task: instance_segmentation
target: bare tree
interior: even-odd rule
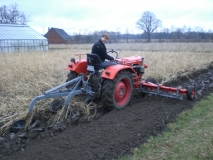
[[[1,7],[0,8],[0,23],[13,24],[25,24],[30,21],[29,20],[25,15],[24,12],[19,11],[18,8],[18,4],[14,3],[16,4],[13,4],[8,7],[4,5]]]
[[[149,11],[145,11],[145,13],[144,11],[141,17],[136,23],[137,27],[145,32],[147,36],[147,42],[150,42],[151,38],[151,34],[159,27],[160,27],[162,23],[161,24],[161,20],[158,19],[153,13]]]

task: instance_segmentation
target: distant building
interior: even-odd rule
[[[3,52],[13,52],[32,51],[47,51],[49,47],[48,44],[48,40],[43,36],[28,26],[27,25],[7,24],[0,24],[0,53]]]
[[[48,40],[49,44],[66,44],[71,43],[72,40],[71,36],[68,35],[63,29],[55,28],[48,28],[48,32],[43,36],[46,37]]]

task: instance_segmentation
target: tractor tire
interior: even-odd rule
[[[103,107],[109,111],[113,110],[114,108],[121,109],[128,105],[131,99],[132,95],[133,82],[132,81],[132,75],[130,72],[126,71],[120,71],[113,80],[107,79],[106,79],[103,81],[102,92],[101,98],[102,96]]]
[[[187,92],[186,95],[188,100],[193,100],[195,97],[195,89],[194,88],[190,86],[190,87],[187,88]]]
[[[78,77],[78,74],[76,72],[72,71],[69,71],[71,72],[67,75],[67,79],[66,82],[67,82],[74,79]],[[66,86],[66,88],[68,88],[72,87],[72,83],[71,85]]]
[[[67,79],[66,82],[70,81],[70,80],[74,79],[79,75],[75,72],[73,71],[69,71],[71,72],[67,75]]]

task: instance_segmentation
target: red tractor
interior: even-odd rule
[[[117,52],[112,50],[107,53],[114,53],[117,64],[103,68],[100,65],[101,62],[97,54],[87,54],[87,59],[81,59],[81,55],[78,55],[80,59],[76,60],[73,57],[70,62],[66,69],[71,71],[70,72],[66,81],[69,82],[74,79],[78,77],[79,75],[83,75],[84,79],[87,83],[86,84],[89,90],[89,92],[93,93],[90,98],[98,97],[102,98],[103,106],[104,107],[110,110],[114,108],[120,109],[128,105],[130,101],[132,95],[133,89],[137,90],[139,92],[143,95],[147,93],[173,98],[181,99],[184,97],[181,95],[186,95],[189,100],[194,99],[195,92],[192,87],[188,87],[188,89],[174,88],[161,85],[157,85],[150,82],[143,82],[142,78],[145,68],[149,67],[144,62],[144,58],[137,56],[133,56],[119,59]],[[81,83],[81,85],[85,85],[85,83]],[[72,85],[70,85],[66,88],[68,88]],[[83,88],[85,86],[79,86]]]
[[[66,83],[60,85],[47,91],[42,95],[35,97],[31,102],[29,106],[29,113],[31,113],[35,104],[37,101],[49,98],[61,98],[61,100],[54,100],[50,105],[50,110],[53,112],[59,108],[64,105],[65,108],[67,108],[71,98],[77,95],[84,94],[86,98],[85,99],[85,103],[95,98],[101,98],[103,103],[103,107],[108,108],[106,109],[111,110],[114,108],[120,109],[128,105],[130,101],[132,95],[133,89],[142,94],[143,95],[147,94],[151,94],[178,99],[182,100],[185,94],[188,100],[192,100],[195,96],[195,91],[193,87],[188,87],[187,89],[168,87],[164,86],[161,84],[158,85],[150,82],[143,82],[142,78],[145,68],[149,67],[144,62],[144,58],[138,56],[134,56],[123,58],[118,58],[117,51],[112,50],[107,53],[114,53],[117,64],[103,68],[100,66],[101,62],[98,55],[89,53],[86,59],[81,59],[81,54],[77,55],[80,59],[71,58],[70,62],[66,69],[70,71],[67,78]]]

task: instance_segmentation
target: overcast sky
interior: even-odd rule
[[[167,28],[171,29],[172,26],[181,28],[184,26],[193,28],[198,27],[202,28],[204,31],[213,30],[213,0],[0,0],[0,6],[4,5],[8,6],[15,3],[18,4],[18,10],[24,12],[26,16],[29,16],[31,21],[27,24],[39,33],[44,34],[48,31],[48,27],[52,27],[64,29],[67,33],[72,34],[75,32],[80,33],[86,33],[97,30],[98,31],[104,30],[111,31],[118,31],[125,33],[127,29],[131,33],[142,33],[136,26],[136,23],[140,18],[143,12],[150,11],[154,13],[156,17],[162,21],[162,28]]]

